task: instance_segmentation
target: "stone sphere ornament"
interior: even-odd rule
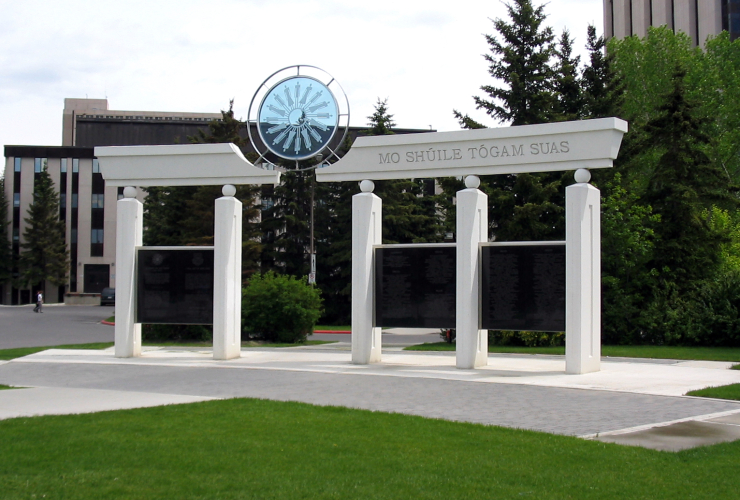
[[[480,185],[480,178],[474,175],[470,175],[465,178],[465,184],[467,188],[475,189],[479,187]]]
[[[375,185],[373,181],[369,180],[364,180],[359,183],[360,188],[362,192],[369,193],[373,192]]]
[[[591,180],[591,176],[590,172],[586,169],[579,169],[575,171],[574,177],[577,183],[587,183]]]
[[[137,190],[135,187],[129,186],[124,188],[123,193],[124,198],[135,198],[137,194]]]
[[[236,190],[235,186],[231,185],[224,185],[222,189],[222,195],[228,197],[232,197],[236,194]]]

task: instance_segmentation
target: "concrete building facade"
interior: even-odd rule
[[[604,17],[605,35],[607,39],[613,37],[622,38],[635,35],[641,37],[646,36],[649,27],[665,25],[674,30],[686,33],[691,39],[694,46],[703,46],[708,36],[718,35],[722,30],[729,31],[732,40],[740,36],[740,0],[604,0]]]
[[[194,113],[109,110],[107,99],[65,99],[62,146],[5,146],[5,197],[9,205],[8,235],[2,235],[11,240],[14,257],[18,257],[22,251],[23,235],[27,225],[28,209],[33,200],[34,181],[42,169],[46,169],[58,190],[60,197],[60,219],[65,222],[65,240],[69,251],[70,265],[67,283],[59,287],[47,284],[44,294],[47,303],[95,301],[102,288],[115,286],[116,201],[122,193],[122,188],[106,187],[94,154],[94,146],[166,144],[187,143],[187,137],[207,128],[210,121],[221,118],[221,113]],[[14,287],[12,283],[0,283],[0,303],[10,305],[32,303],[35,290]]]
[[[5,146],[5,196],[9,204],[8,238],[12,243],[14,257],[20,256],[29,207],[33,200],[34,179],[46,167],[60,195],[60,219],[65,221],[66,233],[65,237],[70,257],[70,267],[67,283],[59,287],[48,285],[45,291],[46,302],[95,303],[101,289],[116,286],[115,258],[116,238],[116,202],[122,195],[122,188],[106,186],[98,167],[98,162],[94,155],[94,146],[113,146],[187,144],[189,136],[195,136],[199,130],[207,132],[210,121],[223,119],[221,113],[200,113],[109,110],[107,99],[69,99],[64,100],[62,146]],[[0,283],[0,304],[11,305],[32,303],[35,290],[15,288],[12,283]],[[350,127],[349,136],[355,137],[366,129],[359,127]],[[396,129],[397,134],[425,132],[430,130]],[[337,148],[342,137],[336,137],[330,147]],[[246,126],[242,126],[240,136],[247,137]],[[139,189],[139,197],[142,202],[145,195]],[[268,161],[277,161],[268,154]]]

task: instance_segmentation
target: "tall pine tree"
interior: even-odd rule
[[[28,209],[28,217],[24,219],[26,223],[26,228],[23,234],[22,250],[20,258],[20,284],[44,290],[47,283],[58,286],[65,283],[69,266],[69,257],[65,240],[65,224],[59,217],[59,196],[45,166],[36,177],[34,183],[33,201]]]
[[[484,56],[489,63],[489,75],[504,84],[500,87],[487,85],[481,87],[491,99],[473,97],[477,108],[485,110],[488,115],[497,120],[515,125],[538,124],[558,119],[557,102],[553,88],[556,73],[551,64],[556,49],[552,29],[543,25],[545,20],[544,5],[535,8],[531,0],[515,0],[510,4],[506,4],[509,20],[497,19],[493,21],[497,35],[485,35],[491,53]],[[489,237],[501,241],[563,239],[564,221],[562,174],[530,174],[488,176],[481,178],[481,188],[489,197]],[[453,112],[464,128],[479,128],[484,126],[457,111]],[[455,196],[449,189],[457,183],[445,182],[447,197]]]
[[[558,120],[576,120],[580,118],[583,112],[583,96],[581,82],[579,75],[580,56],[573,56],[573,41],[568,30],[564,29],[555,51],[556,60],[553,87],[557,101],[555,115]]]
[[[9,229],[8,208],[8,204],[5,193],[5,179],[0,177],[0,284],[9,282],[12,275],[12,250]]]
[[[711,276],[720,257],[719,253],[725,236],[714,230],[704,214],[714,205],[737,208],[737,199],[731,193],[731,180],[726,172],[711,162],[704,150],[709,142],[709,138],[703,131],[703,120],[696,117],[695,105],[687,99],[684,81],[687,72],[678,65],[673,75],[673,88],[657,111],[657,116],[648,122],[643,146],[657,148],[659,157],[656,166],[650,175],[643,199],[644,204],[652,206],[654,213],[660,216],[660,224],[656,225],[655,232],[658,237],[655,249],[652,265],[677,285],[679,289],[690,289],[694,282]]]

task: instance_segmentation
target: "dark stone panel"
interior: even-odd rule
[[[136,322],[154,324],[213,324],[213,305],[214,255],[213,249],[164,249],[151,247],[139,249],[137,253],[137,298]]]
[[[456,314],[456,248],[452,246],[430,247],[379,248],[375,250],[375,273],[376,285],[375,308],[375,326],[383,327],[434,328],[455,328]]]
[[[565,244],[544,244],[542,245],[510,246],[486,246],[482,247],[481,302],[481,329],[503,330],[548,331],[561,332],[565,330]]]

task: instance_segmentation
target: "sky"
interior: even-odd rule
[[[278,69],[298,64],[318,66],[338,80],[349,100],[351,126],[365,126],[377,100],[386,98],[397,127],[446,131],[460,129],[452,112],[454,108],[492,127],[498,123],[475,108],[472,96],[481,95],[480,86],[494,83],[483,55],[489,51],[483,34],[494,34],[492,19],[506,18],[506,5],[500,1],[448,0],[372,0],[368,2],[323,0],[116,0],[55,0],[0,0],[0,145],[61,145],[63,98],[107,98],[112,110],[220,112],[233,98],[236,117],[247,119],[250,101],[261,83]],[[566,27],[575,39],[575,49],[584,54],[587,25],[594,24],[599,34],[603,34],[603,0],[550,0],[544,9],[557,36]]]

